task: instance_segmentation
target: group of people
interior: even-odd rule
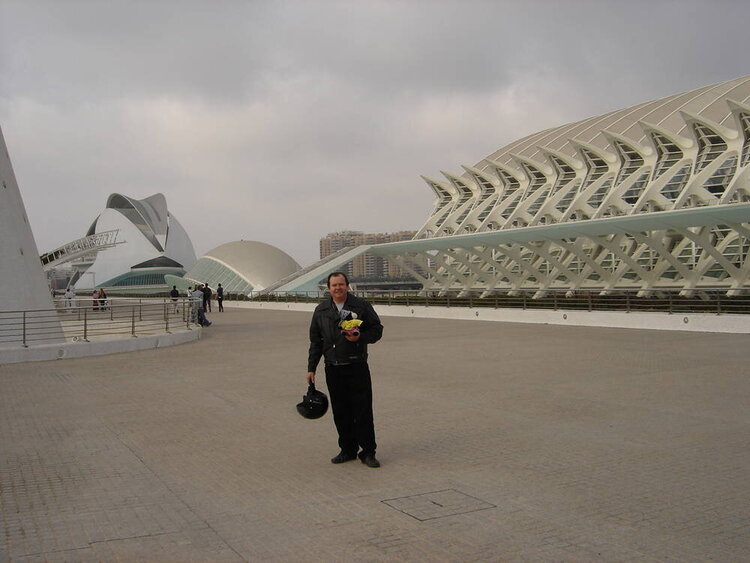
[[[93,310],[106,310],[107,306],[107,300],[108,296],[103,288],[95,288],[92,294],[92,298]]]
[[[108,296],[103,288],[95,288],[92,293],[92,306],[93,310],[107,310],[109,305],[108,300]],[[67,287],[64,293],[64,301],[66,309],[74,309],[76,306],[76,295],[72,288],[73,287]],[[54,299],[54,291],[52,294]]]
[[[211,312],[211,300],[213,292],[207,283],[195,285],[195,288],[189,286],[186,291],[186,296],[192,308],[193,322],[205,326],[209,326],[213,323],[207,319],[205,315],[206,311]],[[224,290],[220,282],[216,291],[216,297],[220,312],[224,311],[223,304],[224,294]],[[173,286],[170,295],[177,312],[177,303],[179,296],[179,292],[175,286]]]

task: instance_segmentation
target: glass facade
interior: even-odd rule
[[[157,269],[145,271],[134,270],[97,285],[108,287],[121,287],[144,286],[157,286],[166,284],[165,275],[170,274],[180,276],[184,274],[186,270],[180,269],[171,268],[167,269]]]
[[[185,277],[200,283],[208,283],[210,287],[216,288],[219,282],[227,293],[249,293],[255,288],[246,279],[223,264],[214,260],[210,257],[204,256],[197,261],[188,271],[185,275]]]

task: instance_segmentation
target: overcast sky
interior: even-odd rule
[[[652,99],[749,74],[747,33],[750,1],[732,0],[369,1],[137,1],[0,0],[0,121],[40,253],[82,236],[114,191],[140,199],[161,191],[171,211],[189,232],[198,256],[222,243],[242,239],[275,244],[305,266],[318,258],[318,240],[330,232],[346,229],[379,232],[418,229],[429,215],[434,197],[419,175],[439,177],[441,170],[457,173],[517,138],[533,132]]]

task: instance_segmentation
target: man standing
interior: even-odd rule
[[[173,311],[175,314],[179,312],[178,305],[179,292],[176,287],[176,285],[173,285],[173,287],[170,293],[171,300],[173,304]]]
[[[194,322],[204,327],[210,326],[212,323],[205,316],[204,302],[205,288],[202,284],[196,286],[196,290],[191,293],[191,300],[195,311]]]
[[[207,281],[202,287],[203,295],[204,295],[203,300],[203,307],[204,311],[211,312],[211,301],[212,291],[209,286]]]
[[[74,308],[75,304],[75,294],[72,290],[71,287],[67,287],[64,296],[65,298],[66,308],[70,308],[70,309]]]
[[[316,307],[311,321],[307,381],[315,383],[315,372],[322,356],[325,363],[326,383],[329,391],[340,451],[330,462],[337,464],[358,458],[369,467],[381,467],[375,456],[376,446],[373,417],[371,378],[367,358],[367,345],[375,343],[382,337],[383,327],[377,314],[368,302],[348,292],[348,278],[344,272],[334,272],[328,276],[327,285],[331,296]],[[354,330],[344,331],[342,321],[362,321]]]
[[[216,291],[217,301],[218,302],[219,312],[223,312],[224,311],[223,304],[224,294],[224,290],[221,283],[219,283]]]

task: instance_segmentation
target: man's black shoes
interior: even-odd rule
[[[361,462],[371,468],[379,468],[381,465],[379,461],[375,457],[373,454],[367,454],[360,457]]]
[[[357,458],[357,454],[351,454],[342,450],[340,453],[331,459],[331,463],[336,464],[344,463],[353,460]]]
[[[374,454],[353,454],[343,451],[342,451],[337,455],[331,459],[331,463],[336,464],[344,463],[359,458],[361,462],[371,468],[377,468],[381,466],[379,461],[375,458]]]

